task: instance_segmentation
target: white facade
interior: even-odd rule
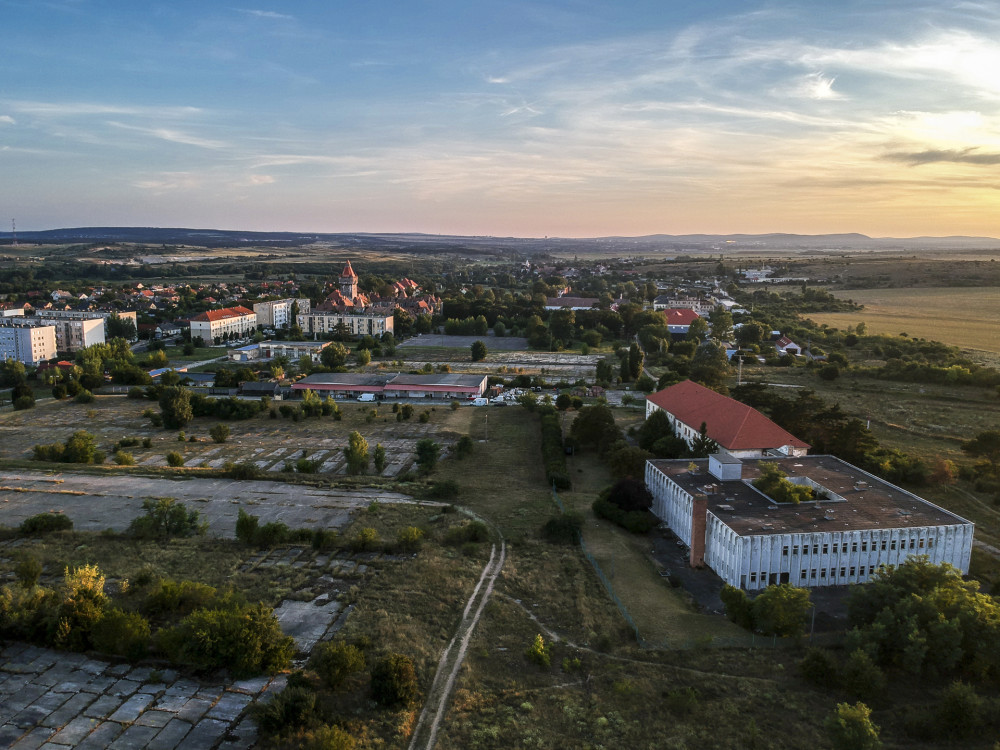
[[[394,329],[394,317],[392,313],[373,312],[345,313],[331,311],[329,312],[315,312],[308,314],[300,314],[297,319],[299,325],[305,333],[316,336],[336,333],[342,326],[345,333],[358,338],[368,335],[379,337],[385,333],[392,333]]]
[[[298,309],[297,314],[309,314],[311,310],[311,302],[308,298],[288,299],[261,302],[253,304],[253,309],[257,317],[258,325],[271,328],[287,328],[294,324],[292,309],[297,303]]]
[[[0,321],[0,360],[12,359],[26,364],[35,365],[55,357],[57,352],[56,345],[56,335],[54,326],[31,321],[8,318]]]
[[[103,343],[108,338],[107,325],[107,320],[115,315],[122,320],[131,320],[137,331],[138,324],[136,311],[92,311],[52,310],[40,309],[35,312],[35,317],[53,321],[88,321],[98,319],[102,321],[103,327],[103,333],[100,341],[91,341],[91,343]],[[70,334],[67,329],[67,339],[83,340],[89,338],[93,338],[93,334],[85,334],[81,332],[77,334]],[[61,350],[65,349],[60,342],[60,334],[57,326],[57,344]],[[66,349],[71,352],[76,349]]]
[[[198,315],[190,320],[191,337],[192,341],[200,337],[205,343],[210,344],[228,334],[228,338],[244,338],[256,331],[257,321],[257,316],[253,311],[240,307],[209,311]]]
[[[654,498],[652,510],[685,544],[692,547],[692,510],[696,493],[709,495],[704,544],[704,561],[727,583],[750,591],[781,583],[810,587],[869,582],[880,567],[897,566],[912,556],[926,555],[932,564],[947,562],[964,573],[968,571],[973,539],[974,524],[831,456],[782,459],[782,468],[798,466],[808,473],[810,459],[822,459],[825,468],[843,468],[840,480],[856,483],[831,500],[790,505],[777,505],[744,480],[722,481],[714,474],[689,474],[686,461],[649,461],[646,466],[646,485]],[[832,485],[836,476],[826,471],[824,482]]]

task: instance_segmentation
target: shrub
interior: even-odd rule
[[[726,584],[722,588],[720,595],[724,605],[727,617],[736,624],[748,630],[753,630],[753,617],[751,604],[746,594],[742,589]]]
[[[456,498],[460,493],[460,488],[457,482],[453,480],[441,480],[430,483],[425,493],[428,498],[446,500]]]
[[[84,404],[93,402],[95,398],[92,392],[86,389],[82,389],[76,394],[75,399],[76,403]]]
[[[424,438],[416,442],[415,446],[416,456],[416,463],[421,473],[426,475],[431,473],[436,466],[440,454],[441,446],[430,438]]]
[[[53,398],[59,400],[63,399],[67,397],[67,391],[65,386],[61,384],[56,384],[52,389],[52,394]]]
[[[579,543],[583,519],[579,514],[571,512],[566,514],[554,517],[546,521],[541,530],[543,538],[552,543],[574,545]]]
[[[315,648],[309,660],[309,665],[329,689],[336,690],[346,678],[361,671],[365,668],[365,658],[363,652],[355,646],[340,641],[324,643]]]
[[[377,549],[380,544],[380,540],[377,532],[374,528],[366,527],[362,527],[357,533],[351,543],[351,547],[354,551],[359,552],[371,551]]]
[[[450,527],[445,535],[444,543],[450,545],[461,545],[467,543],[475,543],[488,541],[490,537],[489,529],[483,522],[477,521],[470,522],[461,524]]]
[[[409,526],[399,530],[397,534],[397,546],[400,551],[407,552],[416,552],[420,547],[424,533],[420,528]]]
[[[838,704],[834,712],[828,716],[824,722],[824,727],[835,750],[876,750],[882,746],[879,737],[879,727],[872,723],[870,717],[871,711],[865,704],[860,702],[852,706],[845,703]]]
[[[114,458],[116,465],[127,466],[135,465],[135,460],[133,454],[122,450],[117,450]]]
[[[640,534],[645,534],[658,525],[659,521],[650,511],[625,511],[610,501],[599,497],[592,505],[592,510],[597,517],[607,519],[633,533]]]
[[[311,545],[314,550],[321,551],[326,551],[332,549],[336,544],[338,537],[336,530],[330,530],[317,528],[312,531]]]
[[[143,658],[146,654],[150,642],[151,632],[149,623],[142,615],[134,612],[127,612],[117,608],[107,609],[92,634],[94,648],[103,653],[121,656],[133,661]]]
[[[454,411],[460,408],[460,403],[456,400],[452,400],[450,403],[450,407],[452,411]]]
[[[174,498],[163,497],[144,499],[142,507],[145,514],[134,519],[129,526],[129,533],[137,538],[166,540],[175,537],[185,537],[197,534],[204,534],[207,529],[207,523],[200,523],[200,513],[195,510],[189,510]]]
[[[218,423],[209,430],[210,437],[217,443],[221,444],[226,442],[232,432],[226,424]]]
[[[166,459],[169,466],[174,467],[180,467],[184,465],[185,461],[182,455],[174,450],[166,454]]]
[[[36,585],[43,571],[42,563],[38,559],[31,555],[27,555],[20,560],[16,565],[14,570],[17,581],[22,588],[29,589]]]
[[[253,545],[259,526],[259,518],[246,512],[241,507],[238,511],[238,516],[235,529],[236,538],[241,542],[247,545]]]
[[[238,463],[234,463],[230,462],[225,465],[226,474],[233,479],[244,480],[250,480],[259,478],[263,472],[253,461],[245,460]]]
[[[135,400],[139,400],[144,399],[146,395],[145,391],[142,387],[134,386],[128,389],[127,398]]]
[[[270,522],[259,527],[254,535],[253,544],[260,548],[266,548],[288,543],[291,531],[287,525],[281,522]]]
[[[415,669],[411,658],[401,654],[393,653],[385,656],[378,660],[372,668],[371,677],[371,688],[373,699],[381,705],[390,707],[401,706],[407,706],[413,703],[418,695],[418,685]]]
[[[305,686],[291,685],[276,695],[269,701],[256,704],[251,710],[252,715],[263,735],[273,735],[295,727],[301,727],[310,721],[314,713],[317,694]]]
[[[684,687],[667,691],[665,698],[665,705],[668,710],[676,716],[689,716],[698,708],[700,696],[697,690],[691,687]]]
[[[206,607],[212,604],[215,600],[217,592],[215,588],[206,584],[192,581],[182,581],[178,582],[171,579],[163,579],[158,582],[158,586],[147,595],[141,607],[141,612],[154,617],[169,614],[185,616],[197,609]]]
[[[200,609],[187,616],[176,626],[159,632],[158,641],[161,648],[173,661],[200,669],[228,668],[238,679],[261,673],[273,674],[288,667],[295,648],[293,639],[283,634],[272,610],[263,604],[249,605],[230,603],[227,607],[218,609]]]
[[[541,634],[537,634],[534,640],[525,652],[525,657],[531,662],[543,668],[549,668],[551,663],[550,647],[545,642]]]
[[[35,515],[26,519],[20,524],[19,529],[22,534],[33,536],[39,536],[51,532],[69,530],[73,529],[73,521],[62,513],[55,513],[49,512]]]
[[[375,446],[373,458],[373,465],[377,474],[381,474],[384,470],[387,464],[387,460],[386,451],[383,445],[379,443]]]
[[[883,696],[886,685],[886,679],[882,670],[874,663],[869,654],[859,648],[851,653],[843,667],[841,673],[843,687],[852,695],[862,700],[872,702],[880,700]]]
[[[474,442],[469,435],[463,435],[457,442],[454,448],[454,454],[457,459],[462,459],[472,454],[474,449]]]
[[[798,669],[803,678],[817,686],[827,688],[835,687],[838,681],[837,665],[835,660],[827,650],[820,648],[809,648],[798,665]]]

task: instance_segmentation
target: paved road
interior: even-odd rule
[[[293,528],[314,525],[339,529],[347,524],[353,511],[367,506],[375,500],[381,503],[414,503],[407,495],[376,490],[353,490],[323,489],[261,480],[237,481],[226,479],[170,479],[119,475],[110,476],[33,472],[0,472],[0,515],[3,525],[16,526],[29,516],[48,511],[62,511],[73,520],[76,529],[94,531],[107,529],[124,530],[134,518],[141,514],[142,500],[153,497],[173,497],[198,510],[209,524],[209,533],[215,536],[233,536],[239,506],[259,517],[262,522],[281,521]]]

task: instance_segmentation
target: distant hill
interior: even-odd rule
[[[88,227],[17,232],[18,242],[65,244],[111,242],[208,247],[232,247],[252,245],[283,247],[303,246],[315,243],[332,243],[342,247],[444,252],[466,250],[515,250],[526,254],[550,251],[604,252],[617,251],[627,254],[666,252],[729,252],[740,250],[816,251],[821,250],[859,251],[1000,249],[1000,239],[989,237],[949,236],[945,237],[875,238],[856,233],[809,235],[780,233],[715,235],[711,234],[620,236],[589,238],[532,238],[435,235],[416,233],[333,233],[255,232],[208,229],[139,227]],[[12,233],[0,231],[0,243],[12,240]]]

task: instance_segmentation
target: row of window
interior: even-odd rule
[[[822,554],[848,553],[848,543],[844,542],[840,544],[836,543],[831,544],[825,543],[821,545],[817,543],[812,545],[812,554],[820,554],[820,546],[822,546]],[[881,551],[903,549],[907,549],[907,540],[881,540],[880,543],[873,540],[871,544],[872,552],[879,548]],[[908,549],[921,549],[925,547],[925,540],[927,549],[933,548],[933,539],[917,539],[911,538],[908,545]],[[860,542],[861,552],[867,552],[870,544],[867,540]],[[850,552],[858,552],[859,543],[854,540],[850,545]],[[799,545],[792,545],[791,550],[791,555],[798,555],[800,550]],[[802,554],[809,554],[811,545],[801,545]],[[782,556],[788,556],[790,547],[786,544],[782,550]]]
[[[818,579],[826,579],[829,572],[829,577],[833,578],[837,578],[837,568],[821,568],[819,569],[802,569],[800,573],[800,580],[816,580],[818,572]],[[843,578],[866,574],[866,567],[862,566],[858,567],[854,566],[844,566],[839,568],[839,577]],[[749,575],[749,580],[751,584],[757,583],[758,574],[752,571]],[[871,565],[867,567],[867,575],[874,575],[877,566]],[[767,573],[762,572],[760,575],[760,581],[764,583],[767,579]]]

